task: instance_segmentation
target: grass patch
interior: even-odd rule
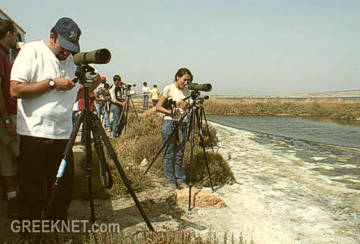
[[[90,233],[62,234],[51,233],[42,235],[41,243],[46,244],[78,243],[98,243],[109,244],[113,243],[132,244],[148,244],[152,243],[161,244],[216,244],[220,243],[227,244],[246,244],[244,243],[254,244],[254,240],[246,241],[241,233],[237,235],[226,233],[222,236],[218,236],[215,232],[209,232],[207,236],[204,237],[191,230],[180,229],[175,231],[171,231],[153,232],[144,230],[136,233],[128,233],[126,234],[122,232],[118,233],[98,233],[94,234]],[[36,235],[32,234],[26,238],[21,239],[19,238],[11,238],[3,241],[5,243],[32,243],[35,241]]]
[[[164,182],[164,177],[162,169],[161,154],[156,160],[148,173],[144,176],[145,167],[140,167],[140,162],[145,158],[151,161],[162,145],[161,132],[162,118],[153,112],[148,111],[139,117],[140,123],[136,118],[134,114],[129,114],[129,120],[126,132],[119,138],[112,138],[110,139],[119,161],[127,177],[131,181],[131,185],[135,192],[140,192],[150,188],[153,182]],[[92,184],[95,198],[105,199],[128,194],[128,189],[123,183],[117,169],[104,148],[105,156],[114,180],[114,186],[110,190],[103,188],[100,182],[98,162],[98,158],[93,147],[92,152],[92,158],[93,164],[91,173],[92,177]],[[211,152],[207,150],[210,172],[214,185],[231,184],[236,180],[229,166],[220,154]],[[200,146],[200,141],[197,130],[195,132],[195,141],[193,171],[193,182],[198,186],[210,186],[210,182],[208,176],[205,166],[205,162],[202,150]],[[76,173],[75,182],[74,198],[79,198],[84,200],[88,200],[88,192],[87,169],[86,158],[83,158],[79,163],[81,171]],[[184,169],[188,180],[190,176],[190,143],[187,143],[184,158]],[[209,125],[209,131],[212,139],[212,143],[216,145],[218,141],[215,128]],[[203,124],[204,140],[205,146],[209,147],[210,143],[207,131]]]

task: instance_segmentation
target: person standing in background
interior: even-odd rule
[[[96,102],[95,100],[95,105],[97,113],[100,119],[104,118],[105,122],[105,126],[108,132],[112,131],[111,130],[110,122],[109,119],[109,115],[107,107],[108,100],[107,102],[105,95],[103,94],[106,93],[105,90],[105,85],[107,80],[105,76],[101,76],[100,79],[101,79],[101,83],[94,91]]]
[[[16,49],[16,36],[17,32],[15,25],[12,21],[0,19],[0,117],[1,115],[0,124],[0,169],[5,193],[6,191],[7,205],[7,215],[9,218],[13,218],[17,216],[17,203],[16,180],[17,169],[16,158],[18,155],[19,139],[16,133],[16,123],[17,103],[16,99],[11,98],[10,91],[10,78],[11,66],[9,52],[11,48]]]
[[[125,125],[125,116],[122,116],[121,121],[118,120],[120,120],[120,116],[125,106],[125,99],[123,98],[124,94],[121,78],[119,75],[114,75],[113,79],[114,83],[113,87],[109,91],[111,99],[111,108],[113,116],[112,119],[113,124],[112,125],[112,136],[115,137],[119,137]]]
[[[158,90],[156,83],[155,85],[154,83],[153,88],[151,91],[151,99],[153,107],[155,107],[157,103],[159,100],[160,93],[159,88]]]
[[[144,82],[143,85],[142,89],[143,97],[143,110],[149,109],[148,108],[148,101],[150,92],[150,88],[148,87],[147,82]]]

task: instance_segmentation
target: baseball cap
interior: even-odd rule
[[[71,18],[63,17],[58,20],[55,26],[55,29],[58,35],[58,37],[60,44],[63,48],[71,51],[77,53],[80,51],[79,40],[81,33],[81,31],[78,26]]]
[[[105,76],[101,76],[100,79],[102,81],[106,81],[106,77]]]

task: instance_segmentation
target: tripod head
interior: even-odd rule
[[[75,73],[76,78],[72,79],[74,83],[79,82],[79,83],[84,85],[87,83],[92,83],[92,80],[100,74],[96,73],[94,68],[89,65],[85,64],[82,64],[77,66]]]
[[[191,106],[193,106],[198,107],[203,105],[204,101],[209,99],[209,96],[208,95],[204,96],[199,96],[201,95],[199,90],[192,90],[190,96],[189,96],[183,99],[185,100],[189,98],[191,98],[193,102],[192,102]]]

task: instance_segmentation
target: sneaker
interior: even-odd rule
[[[7,200],[7,214],[8,218],[14,219],[18,217],[18,199],[16,198],[12,198]]]

